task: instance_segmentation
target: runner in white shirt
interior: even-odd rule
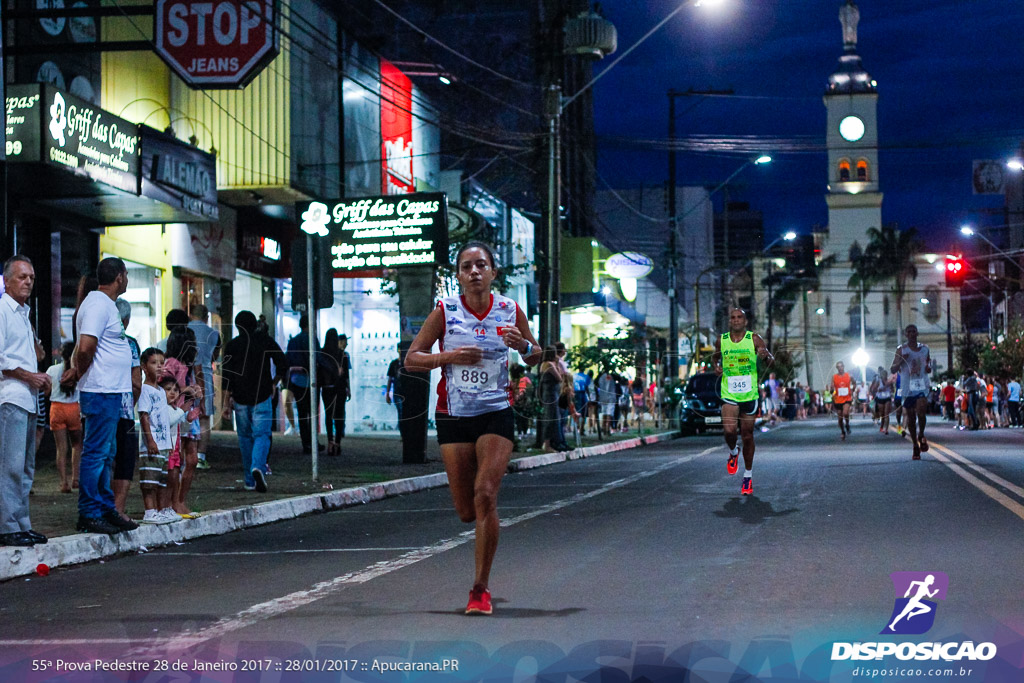
[[[542,353],[528,326],[526,316],[515,301],[490,292],[498,268],[492,247],[480,242],[469,242],[460,249],[456,258],[457,274],[463,295],[441,299],[410,346],[404,366],[413,373],[442,368],[436,412],[437,434],[456,510],[462,522],[475,522],[476,572],[465,614],[491,614],[492,608],[488,582],[499,534],[499,519],[496,507],[499,487],[513,449],[513,416],[509,394],[508,349],[518,350],[527,365],[536,365]],[[430,352],[436,342],[441,352]]]
[[[894,373],[899,371],[903,405],[907,416],[907,431],[913,444],[912,460],[920,460],[922,452],[927,452],[929,447],[924,434],[930,387],[929,378],[931,371],[930,351],[928,346],[917,342],[918,330],[915,325],[908,325],[905,330],[908,342],[898,346],[890,371]]]

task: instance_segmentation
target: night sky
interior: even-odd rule
[[[668,89],[735,90],[735,97],[694,97],[677,99],[677,137],[710,142],[702,152],[679,152],[679,184],[718,185],[750,157],[727,150],[715,139],[752,138],[776,159],[770,166],[748,168],[734,180],[731,197],[763,212],[767,241],[788,230],[803,232],[827,223],[824,92],[827,78],[836,68],[843,49],[838,0],[726,0],[717,8],[687,7],[595,85],[595,125],[598,137],[598,189],[661,185],[667,177]],[[916,227],[932,249],[955,248],[961,223],[999,226],[1004,217],[983,211],[1002,206],[1002,196],[972,195],[972,159],[1005,159],[1016,156],[1024,131],[1024,3],[1008,0],[859,0],[858,54],[878,86],[880,157],[878,175],[884,195],[883,221]],[[619,55],[679,5],[677,0],[604,0],[602,13],[618,28]],[[616,54],[595,65],[595,73],[602,71]]]

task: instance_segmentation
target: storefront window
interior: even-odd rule
[[[241,270],[237,270],[233,286],[233,312],[235,316],[242,311],[250,311],[258,318],[264,311],[264,303],[266,286],[261,278]],[[237,336],[238,330],[232,324],[233,335]]]
[[[122,297],[130,302],[132,311],[131,319],[126,332],[138,341],[141,350],[152,346],[161,338],[163,315],[161,308],[161,270],[125,259],[128,275],[128,288]],[[111,255],[104,253],[104,258]]]

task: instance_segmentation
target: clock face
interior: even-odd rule
[[[855,116],[847,116],[840,121],[839,128],[840,135],[846,140],[852,142],[860,140],[863,136],[865,132],[865,127],[863,121],[859,118]]]

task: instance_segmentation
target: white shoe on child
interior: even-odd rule
[[[182,520],[182,517],[171,508],[165,508],[158,513],[161,517],[163,524],[178,522]]]
[[[164,519],[160,511],[152,509],[147,509],[142,520],[139,521],[143,524],[160,524],[164,523]]]

